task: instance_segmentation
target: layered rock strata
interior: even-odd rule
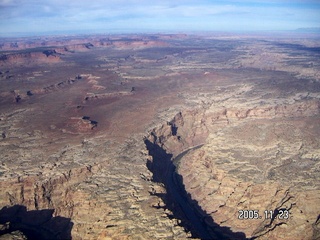
[[[318,134],[319,99],[283,105],[270,105],[263,107],[254,106],[249,109],[227,109],[217,110],[213,104],[208,108],[177,113],[173,120],[152,131],[148,140],[173,156],[172,160],[183,151],[203,143],[202,147],[189,151],[179,160],[177,171],[181,177],[186,193],[191,195],[190,202],[207,223],[207,229],[217,232],[221,232],[227,238],[236,238],[236,236],[218,228],[216,224],[227,227],[233,232],[243,232],[247,238],[272,239],[310,239],[319,237],[318,217],[320,210],[317,203],[320,196],[318,162],[320,156]],[[244,211],[252,211],[259,213],[256,219],[252,216],[242,216]],[[208,214],[213,221],[208,220]]]

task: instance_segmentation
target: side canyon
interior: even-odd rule
[[[317,39],[293,37],[283,36],[276,39],[268,36],[157,35],[128,35],[57,37],[42,39],[1,39],[0,63],[0,239],[190,239],[318,239],[320,235],[320,187],[319,183],[320,133],[320,53]]]

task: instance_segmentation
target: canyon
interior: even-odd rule
[[[284,36],[276,38],[271,36],[201,35],[168,34],[140,35],[121,35],[65,36],[11,39],[1,39],[0,48],[0,239],[184,239],[188,238],[209,239],[318,239],[320,235],[320,187],[319,183],[320,131],[320,79],[319,42],[317,37]]]

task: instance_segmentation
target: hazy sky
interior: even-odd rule
[[[320,0],[234,0],[218,1],[206,0],[102,0],[0,0],[0,32],[3,37],[12,32],[21,32],[35,34],[54,31],[71,33],[78,32],[145,32],[152,31],[156,32],[189,31],[246,31],[269,30],[292,30],[300,28],[320,27]]]

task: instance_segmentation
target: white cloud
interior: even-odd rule
[[[49,30],[59,29],[92,28],[106,28],[111,27],[118,28],[143,26],[151,28],[169,28],[191,26],[202,28],[235,28],[239,25],[248,26],[253,26],[258,29],[260,24],[262,28],[271,27],[280,27],[279,23],[285,26],[294,26],[299,22],[319,22],[319,8],[307,9],[293,8],[291,3],[315,3],[317,0],[281,0],[277,1],[273,0],[269,1],[263,0],[228,0],[224,1],[220,0],[213,1],[207,0],[152,0],[68,0],[0,0],[0,28],[6,30],[15,29],[28,29],[36,31],[38,26],[38,30],[47,28]],[[275,21],[279,21],[278,26]]]

